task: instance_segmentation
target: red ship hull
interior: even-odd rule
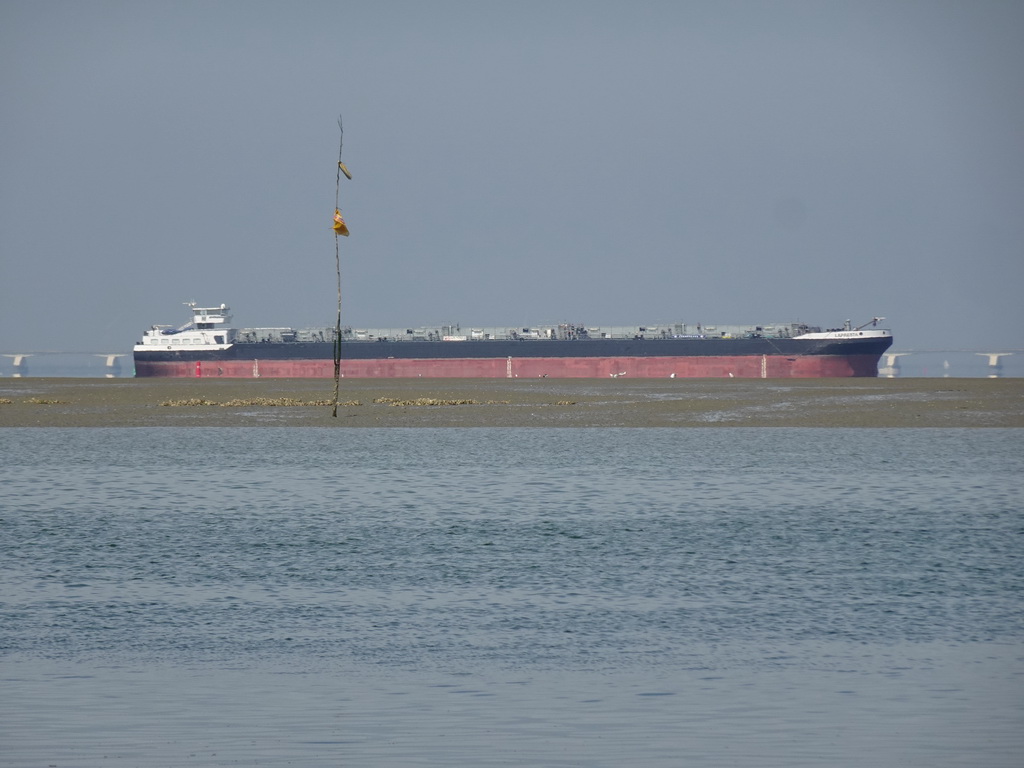
[[[529,358],[371,359],[342,361],[341,373],[344,378],[604,378],[619,376],[638,378],[838,378],[877,376],[878,354],[859,355],[825,355],[787,356],[765,355],[733,356]],[[280,378],[333,378],[333,361],[320,359],[256,360],[136,361],[136,377]]]

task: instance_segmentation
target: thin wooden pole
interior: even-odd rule
[[[338,299],[334,346],[334,392],[332,416],[336,418],[339,404],[340,380],[341,346],[341,288],[339,235],[335,234],[336,248],[336,266]]]
[[[336,229],[335,234],[336,257],[337,297],[337,312],[334,345],[334,392],[332,417],[336,418],[339,404],[341,360],[341,316],[342,306],[339,233]],[[339,153],[336,183],[336,212],[340,207],[340,179],[342,167],[343,129],[341,116],[338,120],[339,132]]]

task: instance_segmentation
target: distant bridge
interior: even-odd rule
[[[56,356],[97,357],[105,359],[106,378],[116,378],[120,376],[121,370],[120,358],[131,357],[131,353],[85,352],[73,352],[48,350],[39,352],[23,353],[0,353],[0,356],[12,359],[13,377],[25,377],[29,375],[28,359],[33,357],[50,356]]]
[[[972,349],[908,349],[898,351],[889,351],[883,354],[880,362],[879,375],[883,377],[894,378],[899,376],[901,368],[899,359],[913,355],[928,354],[950,355],[957,354],[975,355],[988,359],[988,378],[1001,378],[1003,371],[1002,358],[1024,353],[1024,350],[1016,349],[995,352]]]

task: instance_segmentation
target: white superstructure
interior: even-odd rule
[[[198,307],[195,302],[186,302],[192,312],[192,321],[180,327],[161,325],[155,325],[145,332],[141,341],[133,347],[137,352],[156,347],[171,349],[179,348],[226,349],[234,343],[236,332],[230,325],[232,319],[228,305],[222,304],[218,307]]]
[[[877,328],[878,323],[886,319],[882,317],[874,317],[871,321],[853,329],[850,319],[846,321],[842,329],[830,329],[823,331],[804,333],[794,337],[798,339],[842,340],[880,338],[892,338],[891,330]],[[871,329],[865,330],[870,325]]]

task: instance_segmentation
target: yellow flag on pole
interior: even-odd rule
[[[334,216],[334,221],[333,228],[336,234],[344,236],[349,236],[350,233],[339,209],[336,209]]]

